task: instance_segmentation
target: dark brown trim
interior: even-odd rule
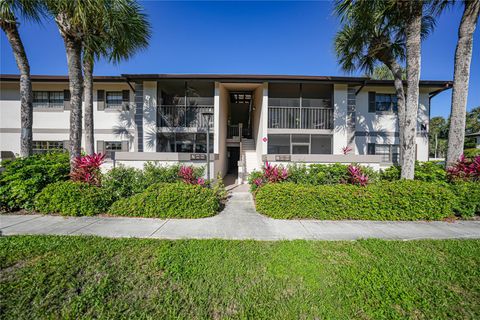
[[[284,75],[260,75],[238,74],[123,74],[120,76],[94,76],[94,82],[120,82],[140,80],[180,79],[213,80],[225,82],[240,82],[244,81],[255,82],[263,82],[268,81],[272,82],[291,81],[308,82],[341,83],[363,86],[369,85],[376,86],[393,86],[393,80],[373,80],[363,77],[327,76]],[[68,82],[68,76],[46,75],[32,75],[31,77],[33,82]],[[433,80],[421,80],[420,85],[426,87],[437,87],[445,90],[451,87],[453,81]],[[0,81],[19,81],[19,75],[11,74],[0,74]]]
[[[48,75],[31,75],[32,81],[37,82],[68,82],[68,76]],[[125,78],[121,76],[93,76],[94,82],[125,82]],[[0,74],[0,81],[19,81],[20,77],[16,74]]]

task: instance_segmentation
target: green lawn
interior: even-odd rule
[[[171,241],[128,239],[107,239],[91,237],[29,236],[0,237],[0,319],[79,318],[108,318],[112,319],[151,318],[217,319],[225,318],[278,319],[376,319],[380,318],[469,319],[480,318],[480,240],[419,241],[405,242],[372,240],[349,242],[310,242],[306,241],[276,242],[201,240]]]

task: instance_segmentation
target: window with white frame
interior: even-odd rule
[[[33,108],[63,108],[64,95],[64,91],[33,91]]]
[[[106,94],[106,108],[108,108],[117,109],[122,108],[123,98],[122,91],[107,91]]]
[[[50,152],[63,152],[64,150],[64,142],[62,141],[32,141],[32,150],[34,154],[42,154]]]
[[[393,144],[379,144],[369,143],[367,147],[367,154],[377,155],[381,155],[381,161],[383,162],[394,163],[398,163],[399,159],[399,145]]]

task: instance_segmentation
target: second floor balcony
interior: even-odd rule
[[[333,129],[333,108],[325,107],[299,107],[269,106],[268,111],[268,128],[297,129]]]
[[[213,106],[209,105],[193,105],[189,106],[179,105],[163,105],[158,107],[157,111],[158,127],[175,127],[198,128],[203,128],[207,126],[207,121],[203,114],[205,112],[213,112]],[[213,123],[210,123],[210,126],[213,126]]]

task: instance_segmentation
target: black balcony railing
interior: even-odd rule
[[[159,127],[193,127],[200,128],[206,127],[207,124],[206,119],[203,115],[204,112],[213,112],[213,106],[197,105],[193,106],[173,105],[163,105],[158,107],[159,121]],[[213,126],[213,123],[210,123],[210,126]]]
[[[268,128],[309,129],[333,129],[333,108],[313,107],[283,107],[269,106],[268,115]]]

